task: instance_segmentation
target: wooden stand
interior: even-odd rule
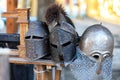
[[[34,61],[28,61],[22,58],[14,57],[10,57],[9,59],[10,63],[21,64],[27,64],[25,65],[29,64],[33,64],[37,67],[36,68],[32,70],[34,70],[36,74],[36,80],[53,80],[52,77],[52,71],[51,70],[52,66],[55,66],[54,62],[51,60],[44,60],[42,59]],[[60,78],[61,74],[61,71],[60,70],[56,70],[55,80],[61,80]],[[50,67],[49,69],[47,68]]]
[[[6,12],[2,14],[3,17],[12,18],[17,18],[17,23],[21,24],[20,25],[20,45],[18,46],[19,50],[18,49],[19,54],[18,52],[19,56],[19,57],[24,58],[25,58],[26,54],[25,42],[24,39],[26,34],[28,30],[29,18],[29,10],[31,9],[28,8],[26,9],[16,9],[16,12]]]
[[[56,65],[50,60],[46,60],[32,61],[28,61],[24,59],[26,57],[26,53],[25,40],[24,42],[25,38],[24,40],[26,34],[28,30],[29,18],[29,10],[31,9],[27,8],[29,9],[16,9],[16,12],[12,13],[14,12],[10,12],[4,13],[2,15],[3,17],[12,18],[17,18],[17,23],[21,24],[20,25],[20,45],[18,47],[18,51],[14,51],[14,50],[9,53],[15,54],[13,53],[15,53],[19,55],[18,57],[10,57],[9,59],[10,63],[21,64],[32,64],[36,65],[36,71],[35,69],[36,73],[36,76],[37,80],[52,80],[51,76],[52,74],[52,72],[51,71],[47,71],[46,73],[47,68],[45,67],[49,66],[51,67]],[[56,76],[55,74],[56,78],[55,76],[56,79],[54,80],[60,80],[60,71],[56,71]]]
[[[28,30],[29,18],[29,10],[31,9],[27,8],[29,9],[17,9],[18,16],[18,20],[17,21],[20,25],[20,46],[18,47],[19,49],[19,57],[25,58],[26,57],[26,53],[25,40],[25,36]]]

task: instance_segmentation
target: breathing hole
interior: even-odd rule
[[[69,42],[63,44],[62,46],[64,47],[70,44],[71,44],[70,40]]]
[[[35,36],[31,37],[34,39],[43,39],[43,37]]]
[[[31,36],[26,36],[25,39],[30,39]]]
[[[51,44],[52,47],[57,48],[57,45]]]
[[[62,61],[64,61],[63,55],[59,55],[59,59]]]

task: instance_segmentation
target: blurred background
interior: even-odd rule
[[[88,18],[96,19],[97,20],[101,22],[103,21],[113,24],[120,25],[120,19],[119,21],[120,15],[120,0],[0,0],[0,23],[1,27],[0,25],[0,31],[3,27],[1,26],[5,26],[6,18],[2,18],[1,15],[1,13],[10,11],[15,11],[16,8],[31,8],[30,15],[30,20],[32,21],[36,20],[40,20],[45,21],[44,17],[45,11],[50,4],[55,2],[61,4],[62,4],[62,5],[70,18],[74,19],[81,20]],[[7,3],[10,6],[8,7],[7,8]],[[14,7],[9,7],[12,6]],[[11,1],[11,5],[10,3]]]
[[[47,8],[49,5],[50,4],[54,2],[61,4],[62,4],[62,5],[67,13],[69,17],[71,17],[73,19],[84,19],[86,17],[90,17],[95,19],[104,21],[115,24],[120,24],[119,17],[120,19],[120,0],[12,0],[10,1],[14,1],[14,3],[16,6],[16,8],[31,8],[31,17],[30,15],[31,20],[35,20],[40,17],[37,16],[41,16],[43,17],[45,11],[43,7],[45,6]],[[10,4],[6,2],[10,0],[0,0],[0,19],[4,20],[5,21],[2,17],[1,19],[1,14],[2,12],[6,12],[8,10],[7,8],[7,4]],[[2,21],[1,24],[3,25]],[[41,14],[43,15],[38,15]],[[41,19],[43,20],[42,17]]]
[[[72,19],[76,27],[76,31],[78,32],[79,36],[81,36],[85,29],[90,26],[94,24],[99,24],[101,23],[111,31],[114,37],[115,41],[115,45],[113,55],[114,53],[113,62],[113,80],[120,80],[120,44],[120,0],[0,0],[0,29],[0,33],[7,33],[11,34],[15,33],[19,33],[19,25],[14,22],[16,21],[13,21],[10,23],[15,25],[9,25],[9,24],[6,18],[3,18],[1,15],[4,12],[10,12],[8,11],[15,12],[16,7],[17,8],[31,8],[30,13],[30,21],[34,21],[38,20],[41,21],[45,21],[44,15],[45,15],[46,10],[49,5],[55,2],[61,4],[63,4],[62,5],[70,18]],[[16,20],[15,18],[14,20]]]

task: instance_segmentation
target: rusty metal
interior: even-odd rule
[[[49,41],[48,37],[49,31],[48,33],[47,25],[43,22],[31,22],[29,25],[29,29],[25,37],[26,49],[26,57],[31,60],[35,60],[43,57],[48,54],[49,54]]]
[[[63,23],[60,25],[55,26],[50,33],[50,42],[51,52],[52,58],[55,63],[64,63],[66,66],[69,62],[73,61],[72,60],[75,56],[75,52],[76,48],[75,50],[76,44],[76,40],[77,34],[74,28],[69,24],[65,22],[61,22]]]

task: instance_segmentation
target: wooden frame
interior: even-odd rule
[[[53,67],[51,66],[55,66],[54,62],[51,60],[43,60],[33,61],[29,61],[25,60],[26,54],[26,50],[25,43],[24,39],[27,31],[28,31],[29,19],[29,12],[30,8],[25,8],[27,9],[17,9],[13,12],[6,12],[2,14],[2,17],[11,18],[17,18],[17,21],[16,22],[20,24],[20,45],[18,46],[18,50],[11,50],[9,59],[10,63],[21,64],[32,64],[36,65],[36,68],[37,72],[41,71],[45,71],[43,70],[47,69],[48,66]],[[51,70],[50,72],[41,73],[40,75],[40,73],[36,73],[36,76],[37,80],[52,80],[51,76],[52,74]],[[60,80],[61,73],[60,70],[58,70],[56,71],[55,80]]]

